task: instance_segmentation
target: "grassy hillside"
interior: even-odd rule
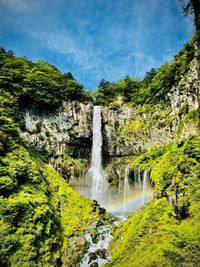
[[[92,202],[82,197],[71,189],[57,172],[51,166],[44,163],[36,152],[18,145],[0,159],[1,164],[0,171],[1,176],[0,185],[0,191],[1,195],[0,200],[0,256],[1,266],[60,266],[62,262],[70,266],[74,266],[76,262],[80,257],[84,248],[83,231],[90,228],[98,219],[98,210],[95,214],[95,209]]]
[[[105,266],[109,267],[112,266],[119,267],[124,266],[129,267],[137,267],[142,266],[146,267],[155,266],[161,267],[172,266],[199,266],[200,250],[200,213],[199,209],[200,203],[200,137],[192,137],[179,146],[172,144],[166,147],[155,148],[137,158],[132,164],[132,168],[136,168],[147,169],[151,171],[151,179],[156,193],[157,199],[151,201],[148,205],[132,216],[116,231],[111,247],[112,260]]]

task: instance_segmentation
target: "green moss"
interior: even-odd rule
[[[179,126],[177,134],[177,138],[179,138],[186,128],[186,132],[188,128],[189,129],[192,129],[193,127],[194,131],[195,131],[200,133],[200,108],[196,109],[198,110],[194,110],[187,112],[189,113],[185,113],[181,114],[183,115],[179,123]]]
[[[93,223],[98,220],[98,215],[94,213],[93,203],[72,190],[58,173],[49,165],[44,163],[36,152],[29,148],[28,151],[20,146],[1,159],[4,167],[2,171],[1,188],[5,195],[0,198],[1,205],[0,214],[0,242],[1,246],[0,251],[0,255],[1,263],[7,266],[59,266],[60,262],[67,264],[71,264],[79,259],[81,250],[77,242],[77,238],[82,236],[83,231],[90,228]],[[74,243],[74,248],[70,245]],[[73,248],[73,253],[70,252]]]
[[[160,199],[149,204],[143,209],[134,215],[121,225],[120,229],[115,233],[113,241],[110,248],[111,249],[112,259],[106,266],[107,267],[113,266],[118,267],[125,266],[130,267],[149,266],[170,266],[198,266],[198,264],[200,253],[199,254],[200,237],[199,220],[200,216],[199,211],[193,217],[180,221],[176,219],[176,215],[174,212],[172,207],[167,203],[166,199]]]
[[[151,173],[150,177],[155,190],[160,198],[156,200],[152,200],[148,205],[132,216],[125,222],[121,226],[116,232],[110,248],[111,249],[112,259],[105,267],[113,266],[118,267],[125,266],[129,267],[172,266],[198,266],[200,254],[200,230],[199,225],[200,213],[199,209],[200,203],[200,141],[200,137],[196,136],[190,138],[180,145],[172,144],[165,147],[155,148],[144,154],[136,158],[132,164],[132,168],[150,169]],[[175,197],[176,203],[171,203],[170,197]]]
[[[134,142],[135,141],[135,137],[141,134],[145,134],[144,133],[146,130],[145,124],[141,121],[134,121],[124,126],[121,131],[119,136],[117,137],[117,141],[123,140],[128,141]]]

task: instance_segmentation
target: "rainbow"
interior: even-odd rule
[[[114,215],[120,215],[129,214],[135,212],[140,208],[143,206],[142,199],[143,198],[145,204],[153,195],[153,194],[151,190],[147,190],[149,191],[145,191],[142,195],[140,190],[140,192],[134,192],[125,198],[126,199],[121,198],[117,200],[113,199],[105,208]]]

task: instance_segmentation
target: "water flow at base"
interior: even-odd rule
[[[112,237],[110,234],[110,225],[106,226],[99,226],[97,230],[98,236],[96,239],[92,239],[91,235],[87,232],[86,234],[85,232],[85,238],[90,246],[87,253],[84,256],[80,264],[80,267],[96,266],[101,266],[105,265],[105,264],[111,257],[108,250],[109,244],[112,239]]]
[[[141,207],[152,197],[152,192],[149,180],[149,172],[137,169],[131,172],[129,165],[124,167],[123,174],[124,178],[119,180],[119,184],[118,188],[111,188],[107,182],[105,173],[102,166],[102,153],[101,108],[100,106],[94,106],[93,117],[93,139],[91,163],[88,173],[81,182],[81,186],[76,188],[79,193],[93,200],[95,200],[108,211],[114,215],[120,217],[122,220],[132,213],[137,211]],[[98,237],[95,243],[88,231],[85,233],[85,237],[90,247],[81,262],[80,266],[85,267],[92,266],[90,267],[102,266],[111,258],[108,249],[108,245],[112,238],[110,232],[111,225],[97,227],[95,230]]]

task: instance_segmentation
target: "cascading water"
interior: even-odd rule
[[[119,182],[117,190],[114,188],[112,189],[108,187],[108,183],[102,166],[102,142],[101,119],[101,106],[94,106],[93,115],[93,140],[92,149],[91,166],[87,174],[84,178],[81,176],[82,181],[79,192],[92,199],[98,201],[100,205],[105,207],[109,211],[115,215],[122,217],[122,221],[128,215],[136,211],[145,204],[146,201],[153,195],[148,181],[149,176],[147,171],[134,170],[134,177],[132,177],[128,165],[125,169],[124,178],[119,175]],[[80,264],[81,267],[96,266],[103,266],[110,258],[108,247],[112,237],[110,234],[111,225],[104,225],[96,228],[96,231],[98,235],[98,239],[94,242],[89,232],[85,232],[85,238],[89,244],[89,248],[87,252],[84,256]],[[89,183],[86,183],[87,178],[89,178]],[[131,184],[131,178],[133,179]]]
[[[138,171],[138,180],[139,188],[141,188],[141,174],[139,169]]]
[[[102,141],[101,120],[101,107],[99,106],[94,106],[93,117],[93,138],[92,151],[91,166],[88,173],[92,181],[91,194],[91,198],[98,201],[100,205],[105,205],[107,196],[107,190],[108,186],[102,166],[102,154],[101,156],[102,150]]]
[[[85,238],[87,241],[89,245],[89,247],[88,251],[84,256],[80,264],[80,267],[97,266],[103,266],[111,257],[108,250],[110,241],[112,240],[112,236],[110,234],[110,227],[112,226],[108,225],[110,226],[99,226],[97,230],[98,236],[97,240],[93,240],[90,234],[89,233],[85,233]]]
[[[140,208],[152,197],[152,190],[149,181],[149,175],[148,171],[143,171],[139,169],[136,169],[133,171],[130,170],[130,166],[128,164],[116,174],[118,177],[118,188],[109,186],[102,166],[102,134],[101,127],[102,129],[101,106],[94,106],[93,113],[93,139],[92,150],[91,163],[90,168],[87,175],[81,175],[81,180],[79,184],[76,188],[77,191],[87,197],[96,201],[114,215],[125,217],[130,214],[137,211]]]
[[[126,167],[125,170],[124,185],[124,212],[127,212],[127,199],[130,194],[129,178],[129,167]]]

